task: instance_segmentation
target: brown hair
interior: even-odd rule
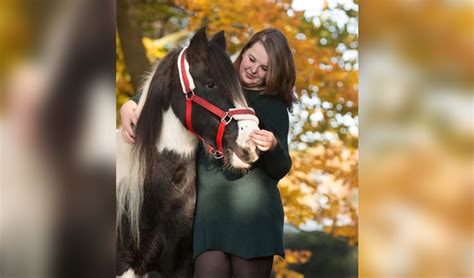
[[[259,42],[263,45],[268,55],[269,69],[266,76],[264,94],[277,96],[285,102],[291,110],[292,103],[296,102],[296,98],[293,92],[296,76],[295,66],[292,54],[287,39],[279,30],[272,28],[268,28],[254,34],[243,48],[234,63],[235,68],[239,70],[243,54],[256,43]]]

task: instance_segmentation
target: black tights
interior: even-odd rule
[[[227,277],[244,278],[266,278],[270,276],[273,262],[273,256],[253,258],[251,259],[246,259],[217,250],[210,250],[204,252],[197,257],[195,261],[195,278],[223,278]]]

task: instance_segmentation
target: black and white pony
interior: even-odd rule
[[[208,40],[204,26],[196,32],[187,48],[173,50],[163,60],[146,81],[137,110],[139,117],[136,128],[136,143],[132,146],[124,142],[119,131],[117,135],[117,264],[116,274],[125,277],[144,276],[147,272],[156,271],[163,277],[193,277],[192,254],[192,229],[196,198],[195,179],[196,175],[195,154],[200,140],[215,159],[223,159],[224,167],[245,169],[258,159],[258,150],[249,137],[251,131],[258,128],[258,121],[252,109],[248,108],[237,75],[229,58],[225,51],[226,44],[223,30]]]

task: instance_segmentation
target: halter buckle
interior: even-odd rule
[[[226,124],[224,125],[227,125],[232,121],[233,117],[234,116],[229,115],[228,111],[227,113],[226,111],[224,115],[221,119],[222,122]]]
[[[213,145],[208,144],[208,153],[212,154],[213,155],[215,159],[220,159],[224,156],[223,152],[220,151],[212,146]]]
[[[185,96],[187,100],[192,100],[195,94],[193,90],[188,91],[190,92],[185,93]]]

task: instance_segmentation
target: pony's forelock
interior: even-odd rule
[[[209,47],[209,58],[207,62],[207,67],[210,73],[213,77],[218,87],[221,88],[220,92],[230,99],[237,106],[246,107],[247,103],[243,94],[241,86],[239,82],[238,77],[234,72],[230,72],[229,69],[234,70],[233,64],[227,54],[218,46],[210,42]]]

